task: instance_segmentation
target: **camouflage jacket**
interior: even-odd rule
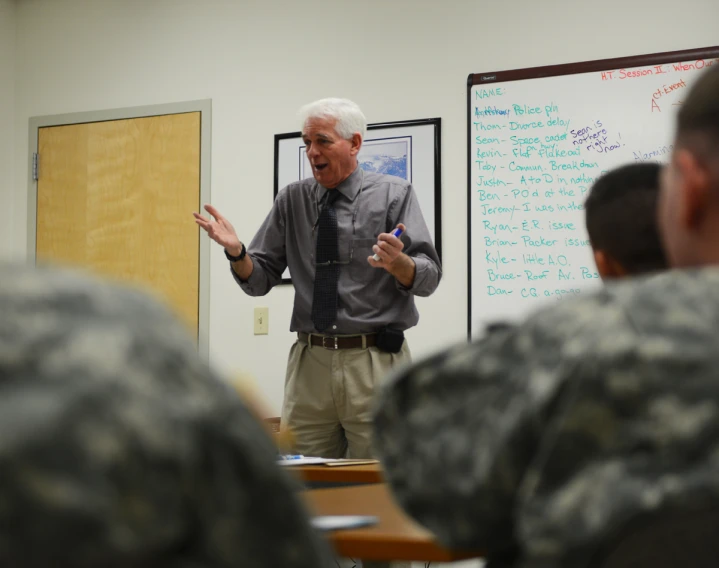
[[[638,514],[679,503],[696,504],[719,496],[719,270],[673,272],[607,287],[593,295],[543,309],[516,327],[501,329],[476,342],[458,346],[401,372],[384,384],[376,414],[375,446],[400,504],[453,548],[485,550],[496,566],[583,568],[612,531]]]
[[[275,464],[277,452],[263,428],[227,384],[221,381],[198,356],[196,347],[182,325],[164,309],[138,292],[101,283],[68,272],[0,264],[0,527],[0,565],[24,568],[28,566],[210,568],[214,567],[311,568],[334,565],[324,544],[311,528],[291,482]]]

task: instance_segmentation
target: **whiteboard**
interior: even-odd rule
[[[468,123],[469,337],[479,337],[490,323],[516,320],[543,305],[582,295],[600,286],[585,228],[583,203],[593,182],[605,171],[626,163],[650,161],[667,162],[671,154],[676,113],[694,80],[708,67],[719,62],[719,47],[707,49],[504,72],[472,74],[468,81]]]

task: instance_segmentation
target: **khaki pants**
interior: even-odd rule
[[[410,353],[406,339],[400,352],[395,354],[383,352],[376,347],[332,350],[309,345],[306,341],[298,340],[291,348],[288,361],[281,423],[293,432],[296,442],[296,451],[304,456],[335,458],[372,458],[371,438],[372,434],[372,406],[377,387],[391,370],[399,365],[410,362]]]

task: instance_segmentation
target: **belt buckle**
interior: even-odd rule
[[[338,340],[336,336],[322,336],[322,347],[326,349],[333,350],[338,350]],[[328,345],[326,341],[327,339],[334,340],[332,344],[332,342]]]

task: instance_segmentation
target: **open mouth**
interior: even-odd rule
[[[316,171],[321,171],[325,169],[328,165],[329,164],[315,164],[314,167]]]

